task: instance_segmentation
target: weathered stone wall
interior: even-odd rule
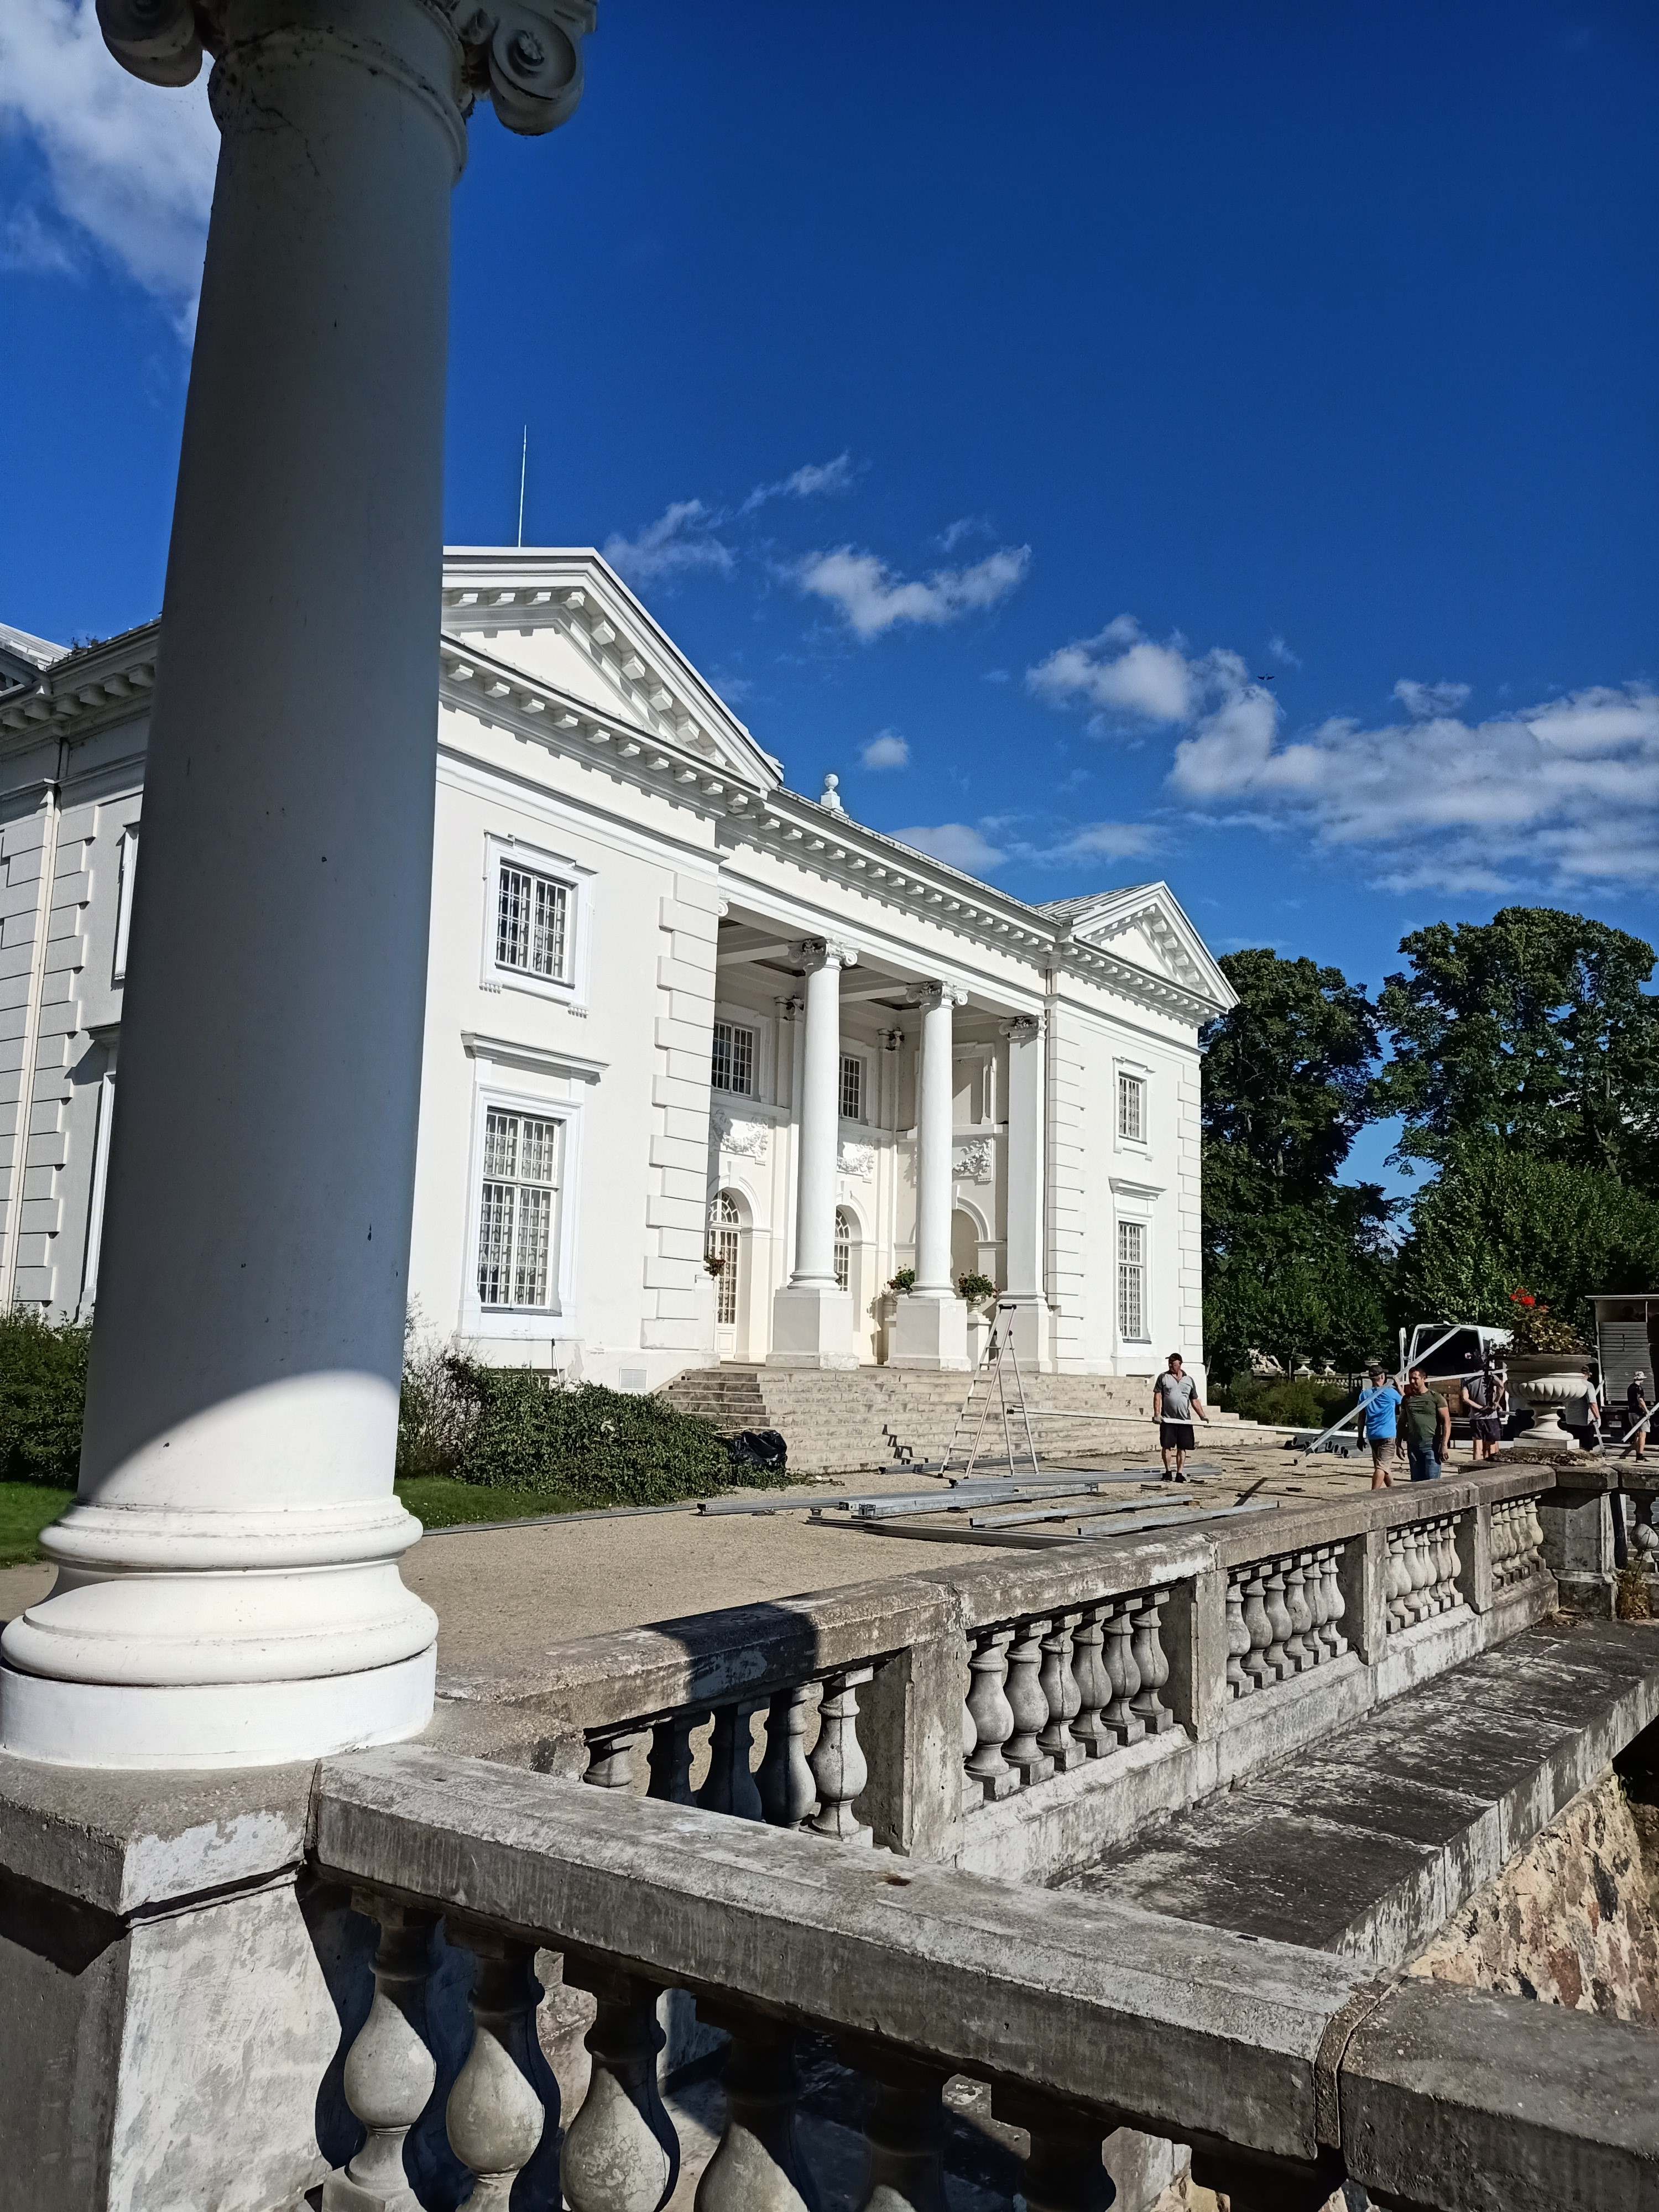
[[[1652,1808],[1632,1807],[1618,1778],[1610,1771],[1569,1805],[1499,1876],[1449,1921],[1432,1944],[1407,1968],[1409,1973],[1659,2025],[1659,1915],[1638,1821]]]

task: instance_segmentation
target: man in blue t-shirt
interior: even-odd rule
[[[1390,1464],[1399,1455],[1397,1421],[1403,1395],[1395,1388],[1382,1364],[1373,1364],[1369,1370],[1369,1386],[1359,1393],[1358,1410],[1362,1431],[1372,1450],[1372,1489],[1391,1486]]]

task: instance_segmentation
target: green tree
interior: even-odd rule
[[[1491,1142],[1460,1147],[1416,1200],[1411,1236],[1400,1256],[1401,1307],[1414,1319],[1453,1319],[1508,1327],[1515,1318],[1510,1293],[1524,1288],[1589,1339],[1594,1320],[1588,1297],[1594,1291],[1651,1289],[1659,1280],[1659,1204],[1607,1175]]]
[[[1372,1074],[1378,1047],[1377,1015],[1364,993],[1337,969],[1257,948],[1225,956],[1221,962],[1240,1003],[1206,1030],[1202,1101],[1206,1340],[1212,1370],[1231,1373],[1259,1350],[1291,1370],[1303,1360],[1352,1367],[1384,1342],[1390,1259],[1387,1231],[1392,1209],[1378,1186],[1341,1186],[1334,1181],[1358,1131],[1371,1115]]]
[[[1535,1158],[1607,1173],[1659,1196],[1659,1000],[1642,989],[1654,970],[1654,949],[1641,939],[1591,920],[1547,908],[1504,908],[1487,924],[1437,924],[1407,935],[1400,947],[1410,967],[1387,978],[1378,1005],[1393,1036],[1393,1059],[1377,1083],[1378,1111],[1405,1117],[1398,1157],[1444,1164],[1463,1146],[1498,1140]]]

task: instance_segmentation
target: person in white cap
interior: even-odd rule
[[[1651,1409],[1646,1394],[1646,1376],[1644,1370],[1636,1370],[1632,1375],[1626,1390],[1626,1436],[1633,1429],[1637,1431],[1620,1454],[1620,1459],[1632,1452],[1638,1463],[1644,1459],[1648,1430],[1640,1426]]]

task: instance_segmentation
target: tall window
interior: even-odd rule
[[[834,1265],[836,1282],[839,1290],[847,1291],[851,1287],[852,1250],[854,1239],[851,1219],[845,1209],[837,1209],[835,1218],[834,1247]]]
[[[1119,1333],[1124,1340],[1144,1340],[1147,1336],[1145,1289],[1146,1230],[1144,1223],[1119,1221],[1117,1233]]]
[[[491,1107],[486,1114],[478,1248],[478,1291],[483,1308],[546,1308],[549,1304],[561,1126],[557,1121]]]
[[[1119,1137],[1138,1142],[1146,1140],[1145,1086],[1144,1079],[1120,1072],[1118,1078],[1118,1132]]]
[[[566,981],[570,891],[566,884],[505,860],[499,869],[495,959],[499,966],[546,980]]]
[[[864,1062],[857,1054],[843,1053],[840,1055],[839,1109],[842,1118],[857,1121],[864,1120]]]
[[[752,1097],[755,1090],[756,1031],[751,1028],[729,1021],[717,1020],[714,1023],[711,1072],[712,1087],[718,1091]]]
[[[131,825],[121,833],[119,841],[116,933],[112,965],[112,981],[123,983],[126,970],[139,833],[138,825]]]
[[[715,1196],[710,1209],[707,1244],[708,1256],[720,1262],[716,1281],[716,1321],[718,1326],[732,1327],[737,1320],[740,1212],[733,1197],[723,1191]]]

